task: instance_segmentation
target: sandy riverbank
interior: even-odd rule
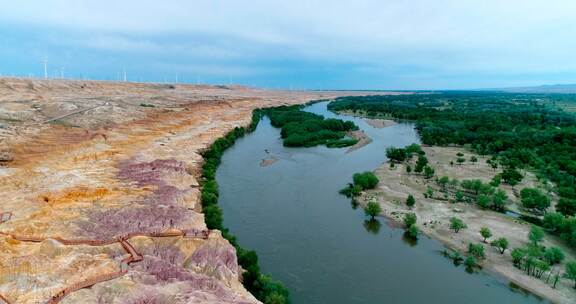
[[[359,149],[367,145],[372,142],[372,139],[362,130],[359,130],[355,131],[351,131],[347,133],[347,136],[357,140],[357,143],[349,147],[346,153],[349,153]]]
[[[397,124],[397,122],[393,120],[383,119],[375,119],[365,118],[364,120],[371,126],[375,128],[383,128],[391,126]]]
[[[510,243],[509,249],[526,245],[530,225],[526,223],[492,211],[481,210],[472,205],[461,203],[454,204],[447,201],[439,191],[440,189],[433,180],[427,180],[419,175],[406,173],[405,164],[400,164],[391,169],[387,163],[374,171],[381,181],[378,188],[363,194],[359,202],[364,205],[369,201],[378,201],[382,207],[384,216],[401,223],[404,213],[413,212],[418,216],[418,226],[423,233],[442,242],[448,247],[466,253],[468,243],[478,243],[483,241],[479,231],[481,227],[488,227],[494,235],[492,239],[506,237]],[[483,267],[498,274],[533,293],[556,303],[574,303],[576,299],[576,292],[571,281],[564,279],[554,289],[542,279],[531,277],[513,266],[508,249],[503,256],[488,244],[484,244],[487,258],[482,263]],[[462,152],[468,160],[472,154],[461,148],[423,147],[431,164],[436,170],[437,176],[446,176],[459,179],[481,179],[487,182],[497,173],[485,163],[485,159],[477,155],[479,160],[476,164],[468,162],[463,165],[450,166],[450,161],[456,159],[456,153]],[[511,206],[520,201],[516,196],[517,190],[538,183],[532,174],[528,174],[522,183],[513,189],[508,186],[501,186],[509,195]],[[552,236],[548,235],[543,245],[559,247],[567,254],[566,260],[574,259],[575,255],[573,250],[565,246],[563,242]],[[461,218],[469,228],[456,234],[449,229],[449,220],[452,216]],[[409,193],[416,197],[416,206],[410,211],[404,203]],[[434,198],[425,198],[423,194],[428,187],[433,187],[435,194]]]

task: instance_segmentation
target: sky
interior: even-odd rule
[[[238,84],[268,88],[314,89],[386,89],[406,90],[491,88],[576,83],[576,1],[572,0],[246,0],[166,0],[162,1],[134,0],[28,0],[24,1],[0,0],[0,74],[6,76],[44,77],[44,59],[47,63],[49,77],[56,77],[113,80],[123,79],[125,70],[128,81],[209,83],[214,84]]]

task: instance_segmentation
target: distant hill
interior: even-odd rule
[[[500,91],[516,93],[555,93],[572,94],[576,94],[576,84],[559,84],[555,85],[547,85],[528,87],[521,87],[505,88],[495,89],[493,90]]]

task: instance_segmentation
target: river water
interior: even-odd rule
[[[374,170],[386,160],[385,149],[391,146],[399,147],[420,142],[412,124],[399,124],[381,129],[371,127],[361,119],[332,113],[326,110],[326,101],[309,106],[304,110],[330,117],[352,120],[373,139],[372,143],[352,153],[346,153],[347,148],[329,149],[324,147],[302,148],[286,148],[281,145],[280,130],[272,127],[266,117],[261,121],[256,131],[241,139],[225,153],[216,174],[220,189],[219,203],[224,211],[224,223],[238,238],[243,247],[257,250],[262,271],[283,282],[290,289],[292,302],[296,304],[335,303],[467,303],[543,303],[535,297],[511,287],[506,281],[483,272],[468,274],[463,266],[457,267],[440,253],[444,246],[422,235],[416,244],[403,239],[403,230],[387,226],[384,218],[379,219],[380,225],[368,224],[361,208],[354,209],[348,198],[338,194],[338,190],[351,181],[351,176],[356,172]],[[271,157],[279,160],[268,167],[260,167],[260,160]]]

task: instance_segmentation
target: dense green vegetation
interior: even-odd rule
[[[511,253],[513,262],[516,267],[523,270],[529,275],[540,278],[548,271],[549,275],[547,281],[551,277],[552,273],[556,271],[557,275],[553,282],[554,286],[555,286],[559,278],[559,270],[553,269],[554,265],[561,263],[565,258],[565,254],[561,249],[554,247],[547,248],[541,244],[544,236],[542,229],[536,226],[532,226],[530,231],[527,237],[530,243],[522,247],[514,248]],[[569,264],[572,262],[567,262],[565,274],[569,273]]]
[[[351,97],[339,98],[328,106],[331,111],[349,111],[372,117],[402,119],[415,121],[417,130],[424,144],[433,145],[464,145],[481,155],[491,155],[490,164],[495,170],[500,166],[503,171],[496,176],[490,186],[497,187],[501,181],[513,186],[523,179],[520,169],[533,171],[544,184],[549,181],[555,185],[553,190],[559,197],[558,203],[555,207],[563,216],[545,214],[546,229],[564,238],[572,247],[576,247],[576,220],[573,215],[576,211],[576,116],[559,108],[556,104],[576,101],[576,95],[546,94],[521,94],[486,92],[442,92],[433,94],[424,94]],[[502,211],[506,200],[503,193],[493,192],[486,186],[475,181],[464,184],[464,180],[462,186],[468,193],[472,192],[477,203],[482,207]],[[522,202],[525,208],[537,213],[545,213],[550,203],[547,193],[541,193],[531,190],[524,190]],[[391,159],[398,161],[403,159],[404,152],[392,150],[388,154]],[[462,155],[457,158],[456,163],[460,164],[467,161]],[[416,172],[425,172],[425,164],[421,164]],[[464,190],[458,196],[465,198]],[[434,174],[429,170],[428,174]]]
[[[284,146],[291,147],[309,147],[319,145],[325,145],[331,148],[337,148],[349,146],[356,144],[358,140],[346,137],[346,132],[359,129],[353,122],[336,119],[325,119],[323,116],[303,111],[300,105],[293,106],[282,106],[271,108],[264,110],[264,114],[270,118],[271,123],[274,127],[281,128],[281,134]]]
[[[202,185],[201,200],[206,224],[209,229],[217,229],[222,231],[223,237],[227,239],[236,249],[239,263],[245,271],[242,276],[243,280],[243,285],[259,300],[266,304],[284,304],[289,303],[289,294],[287,289],[279,282],[274,280],[267,275],[260,273],[260,269],[258,263],[258,257],[255,251],[246,249],[240,246],[235,237],[230,233],[228,229],[223,227],[223,213],[221,208],[217,205],[218,199],[218,185],[215,179],[216,170],[220,162],[224,151],[232,146],[238,138],[242,137],[248,132],[253,132],[261,119],[262,111],[256,109],[253,113],[252,121],[248,129],[237,127],[225,136],[216,140],[202,155],[204,159],[202,174]]]

